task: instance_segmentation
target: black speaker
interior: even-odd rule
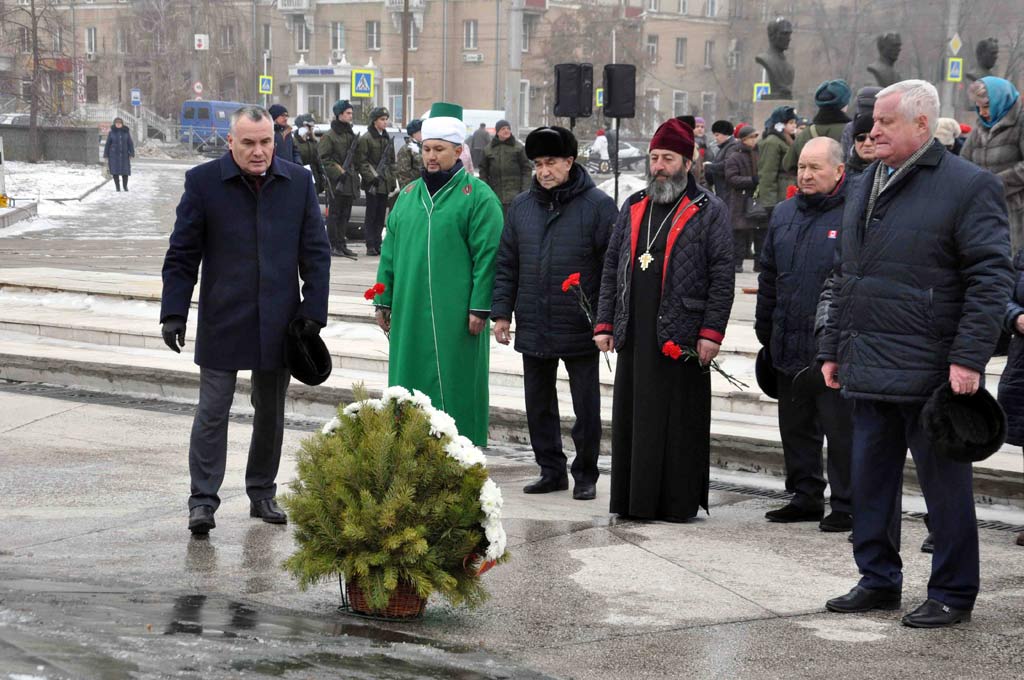
[[[635,118],[636,90],[636,66],[631,64],[607,64],[604,68],[604,117],[609,118]]]
[[[555,91],[554,116],[559,117],[580,118],[592,116],[593,103],[593,65],[588,63],[580,64],[569,63],[555,65]]]

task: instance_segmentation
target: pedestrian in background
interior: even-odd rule
[[[496,135],[485,149],[479,169],[479,177],[485,181],[499,198],[506,213],[514,197],[529,188],[532,177],[533,166],[526,155],[524,147],[512,134],[511,125],[508,120],[499,120],[496,124]]]
[[[849,102],[851,94],[850,88],[843,79],[822,82],[815,92],[814,101],[818,109],[809,126],[798,133],[784,160],[783,167],[790,173],[795,173],[802,148],[812,138],[823,136],[830,137],[841,143],[844,130],[851,120],[846,114],[844,110]]]
[[[745,125],[738,132],[739,146],[735,152],[731,153],[725,165],[725,180],[729,188],[728,198],[729,212],[732,224],[734,269],[736,274],[742,272],[744,260],[751,256],[751,249],[754,242],[754,230],[763,225],[759,221],[747,216],[758,185],[757,167],[758,163],[758,153],[756,147],[759,135],[753,126]]]
[[[733,124],[726,120],[717,120],[712,125],[712,135],[715,140],[717,149],[712,160],[705,165],[705,175],[709,187],[713,188],[716,194],[728,204],[728,185],[725,180],[725,164],[728,157],[733,151],[737,150],[740,144],[738,140],[734,135],[735,130]]]
[[[871,120],[876,95],[882,88],[875,86],[865,86],[858,90],[855,97],[855,108],[853,112],[853,120],[844,127],[840,142],[844,155],[844,159],[848,161],[852,152],[854,143],[854,124],[858,116],[865,116]],[[849,173],[849,166],[846,171]]]
[[[288,121],[289,113],[286,107],[280,104],[274,104],[268,110],[274,121],[275,145],[275,155],[291,162],[302,165],[302,159],[294,144],[292,136],[292,129]]]
[[[481,122],[477,130],[474,131],[470,139],[469,145],[472,163],[474,167],[480,167],[482,163],[484,151],[490,143],[492,138],[486,127],[485,123]]]
[[[786,170],[784,162],[794,143],[797,117],[794,108],[786,106],[779,106],[774,109],[765,123],[764,133],[758,144],[758,160],[757,173],[758,177],[757,198],[758,202],[768,213],[769,219],[773,207],[786,199],[789,187],[796,184],[796,175]],[[766,223],[758,226],[754,241],[755,253],[760,252],[767,228]]]
[[[366,209],[364,221],[364,232],[367,256],[379,256],[381,252],[381,241],[390,193],[398,186],[394,171],[395,163],[395,153],[393,144],[387,129],[390,114],[385,107],[376,107],[370,111],[368,130],[357,141],[355,164],[361,178],[362,188],[366,194]]]
[[[853,122],[852,136],[853,147],[849,154],[845,172],[850,179],[863,173],[866,169],[876,158],[876,148],[875,143],[870,134],[874,124],[872,116],[868,114],[858,114]]]
[[[318,195],[326,191],[326,179],[323,166],[318,149],[318,143],[315,138],[314,129],[316,122],[313,114],[304,114],[297,117],[295,121],[296,125],[293,142],[299,153],[302,164],[310,170],[313,176]]]
[[[396,167],[396,173],[399,187],[402,188],[421,177],[423,166],[420,145],[422,138],[422,120],[414,119],[408,123],[406,130],[408,136],[406,142],[397,154]]]
[[[131,159],[135,154],[134,144],[129,130],[124,124],[123,119],[119,117],[114,119],[106,140],[103,155],[108,161],[108,169],[114,181],[116,191],[120,192],[123,186],[124,191],[128,191],[128,178],[131,174]]]
[[[978,113],[978,124],[973,128],[961,150],[961,157],[995,174],[1002,182],[1009,210],[1011,241],[1015,252],[1024,246],[1024,105],[1017,90],[1012,83],[1002,78],[986,76],[971,85],[970,92]]]
[[[332,107],[333,117],[329,131],[320,139],[317,147],[327,178],[327,192],[329,199],[327,224],[332,256],[341,256],[356,260],[356,253],[347,246],[347,231],[354,200],[360,195],[359,178],[355,159],[358,136],[352,128],[353,108],[347,100],[338,100]]]

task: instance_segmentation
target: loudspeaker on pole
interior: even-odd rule
[[[607,64],[604,68],[604,114],[606,118],[635,118],[636,92],[636,66],[631,64]]]
[[[592,116],[593,103],[593,65],[589,63],[568,63],[555,65],[555,98],[553,114],[557,117],[567,117],[572,119]]]

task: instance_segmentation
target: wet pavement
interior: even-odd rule
[[[388,623],[358,619],[341,612],[338,582],[325,582],[301,592],[280,565],[294,548],[291,527],[269,525],[249,518],[243,480],[250,422],[241,414],[229,430],[229,462],[216,527],[207,540],[192,539],[186,529],[188,406],[147,403],[145,407],[0,389],[0,511],[7,521],[0,539],[0,678],[181,678],[279,677],[290,678],[619,678],[718,677],[725,678],[908,677],[1015,677],[1024,659],[1024,554],[1009,531],[981,530],[983,589],[972,623],[945,631],[915,631],[899,625],[900,611],[846,616],[825,613],[824,599],[845,592],[857,579],[845,534],[823,534],[813,524],[772,525],[762,515],[780,501],[715,485],[709,515],[683,525],[621,521],[607,513],[607,476],[602,476],[596,502],[574,502],[568,492],[527,497],[520,488],[537,474],[527,450],[495,443],[489,451],[489,466],[505,495],[504,521],[513,558],[482,577],[493,597],[478,609],[453,608],[435,597],[419,622]],[[929,558],[915,550],[926,533],[920,520],[904,519],[905,611],[924,598]],[[291,420],[286,434],[280,484],[293,479],[296,446],[316,424]]]

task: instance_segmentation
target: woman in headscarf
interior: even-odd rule
[[[1013,84],[1002,78],[987,76],[973,82],[969,91],[979,116],[978,124],[973,128],[964,145],[960,156],[995,174],[1002,180],[1009,212],[1011,242],[1014,252],[1024,246],[1024,117],[1020,96]]]
[[[107,159],[109,171],[113,178],[116,189],[119,193],[123,187],[124,191],[128,191],[128,178],[131,174],[131,159],[135,154],[134,144],[129,130],[118,116],[113,122],[106,140],[103,157]]]

